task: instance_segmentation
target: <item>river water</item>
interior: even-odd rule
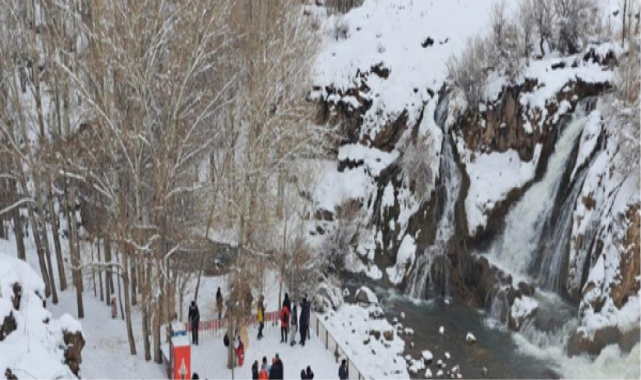
[[[443,299],[434,299],[427,301],[417,301],[397,292],[379,287],[364,279],[349,278],[346,282],[346,286],[353,295],[356,289],[365,283],[376,293],[387,318],[391,324],[395,317],[403,326],[414,329],[414,335],[404,335],[406,342],[405,354],[409,354],[414,358],[420,358],[422,350],[430,350],[435,358],[429,367],[435,376],[438,369],[435,362],[440,358],[448,364],[446,370],[458,364],[465,378],[482,378],[482,368],[487,367],[490,378],[559,378],[558,374],[545,364],[545,361],[522,352],[512,337],[512,333],[503,327],[495,325],[483,312],[455,299],[450,300],[448,305]],[[468,345],[465,338],[469,331],[476,337],[477,341],[474,345]],[[444,360],[444,352],[450,352],[451,360]],[[425,371],[421,371],[415,378],[423,378]],[[438,331],[442,325],[445,330],[443,336]],[[415,343],[412,348],[410,342]],[[400,317],[403,312],[404,318]]]

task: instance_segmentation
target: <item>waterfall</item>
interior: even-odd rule
[[[444,134],[439,166],[440,185],[444,193],[443,210],[437,225],[437,231],[434,244],[426,248],[418,258],[417,263],[410,279],[407,293],[413,298],[425,298],[426,281],[428,280],[432,264],[437,256],[446,254],[448,243],[453,235],[455,227],[455,208],[459,195],[462,178],[454,156],[452,147],[453,143],[451,136],[445,131],[444,124],[449,99],[443,99],[439,104],[435,113],[435,119]],[[449,269],[444,281],[449,282]],[[447,293],[450,285],[445,283]]]
[[[573,183],[569,193],[566,197],[560,210],[550,222],[549,227],[544,235],[549,237],[542,241],[539,248],[542,258],[537,274],[538,283],[544,288],[557,292],[561,287],[562,274],[565,268],[565,260],[570,236],[572,229],[572,217],[574,209],[585,179],[587,175],[587,170],[582,170]]]
[[[570,160],[575,143],[580,135],[586,122],[586,117],[583,108],[580,104],[575,113],[556,144],[554,150],[549,159],[546,171],[542,180],[530,187],[519,202],[510,209],[506,218],[505,230],[500,238],[494,243],[487,256],[491,263],[513,275],[516,280],[527,279],[536,250],[540,247],[540,240],[546,225],[550,223],[550,219],[559,217],[552,213],[562,179]],[[541,272],[559,269],[563,261],[564,246],[562,241],[557,246],[551,248],[559,250],[558,255],[550,254],[546,264],[556,268],[542,267]],[[566,210],[567,218],[571,219],[573,205],[568,204]],[[554,282],[559,280],[558,272],[550,277],[549,281]],[[560,238],[567,238],[562,230]],[[577,196],[581,186],[576,186],[576,190]]]

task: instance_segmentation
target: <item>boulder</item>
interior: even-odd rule
[[[476,343],[476,338],[472,333],[468,332],[466,336],[466,341],[468,344],[469,345],[474,345],[472,344]]]
[[[423,352],[422,350],[422,357],[425,363],[430,365],[433,359],[433,355],[432,352],[428,350],[424,350]]]
[[[369,333],[369,335],[374,337],[377,342],[380,339],[381,333],[380,331],[376,330],[370,330]]]
[[[383,337],[388,341],[392,341],[394,338],[394,331],[392,330],[387,330],[383,332]]]
[[[567,355],[572,356],[579,355],[585,353],[594,356],[599,355],[602,349],[609,345],[614,343],[618,345],[622,352],[628,352],[639,342],[641,331],[639,327],[633,329],[627,332],[621,332],[617,327],[609,326],[595,331],[592,337],[580,330],[575,331],[570,337],[567,346]]]
[[[13,315],[13,312],[9,312],[9,315],[5,316],[4,320],[0,326],[0,341],[3,341],[11,332],[15,331],[17,327],[17,323]]]
[[[363,287],[359,288],[355,295],[355,300],[357,303],[368,304],[378,304],[378,299],[375,294],[372,290],[365,286],[361,286]]]
[[[73,332],[64,331],[63,338],[64,336],[64,342],[66,346],[65,355],[65,362],[69,367],[72,372],[77,376],[79,375],[80,367],[82,360],[81,352],[86,342],[81,332],[77,331]]]
[[[519,282],[518,284],[518,288],[521,292],[522,295],[527,296],[533,296],[535,292],[535,288],[533,285],[525,283],[526,282]]]

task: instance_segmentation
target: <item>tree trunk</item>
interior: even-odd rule
[[[142,302],[142,306],[143,342],[145,357],[147,361],[151,360],[151,350],[149,338],[150,332],[149,299],[150,294],[151,266],[150,262],[145,264],[143,259],[142,268],[144,272],[143,283]]]
[[[23,223],[20,214],[20,207],[16,207],[12,209],[11,214],[13,220],[14,228],[14,233],[16,241],[17,251],[17,255],[20,260],[26,261],[26,253],[24,241]],[[15,180],[9,180],[10,202],[18,202],[17,188],[17,184]]]
[[[130,355],[136,355],[136,349],[131,320],[131,306],[129,294],[128,290],[129,288],[129,277],[127,269],[129,266],[129,254],[127,253],[127,249],[124,249],[122,253],[123,261],[123,280],[124,284],[125,310],[124,314],[126,319],[127,330],[127,334],[130,348]],[[120,294],[120,288],[119,291]],[[121,305],[122,308],[122,302]]]
[[[162,363],[162,357],[160,348],[161,346],[161,340],[160,327],[163,321],[163,304],[165,295],[164,294],[164,277],[159,272],[158,276],[160,284],[159,285],[159,289],[161,289],[157,302],[155,303],[156,307],[156,310],[154,314],[153,335],[154,361],[157,363]]]
[[[95,268],[93,264],[95,262],[94,259],[94,254],[93,243],[90,243],[91,255],[91,261],[92,265],[91,268],[92,280],[92,284],[95,298],[96,296],[97,298],[97,288],[96,283]]]
[[[72,258],[72,277],[76,293],[78,314],[78,318],[84,318],[84,309],[82,291],[82,274],[80,266],[81,265],[80,254],[76,242],[78,238],[77,223],[75,212],[75,206],[71,210],[67,209],[68,215],[68,221],[70,233],[69,238],[70,253]],[[67,207],[75,205],[75,188],[71,186],[68,192],[69,198],[67,201]]]
[[[67,283],[65,275],[64,264],[61,248],[61,244],[59,234],[59,226],[58,213],[55,212],[53,190],[50,176],[47,176],[47,190],[49,194],[48,199],[48,205],[50,218],[50,222],[52,229],[52,233],[57,264],[60,286],[60,290],[63,291],[67,289]]]
[[[103,284],[102,272],[104,271],[100,265],[100,271],[99,269],[98,275],[100,294],[100,302],[104,301]],[[98,262],[102,264],[101,253],[100,244],[100,240],[98,237],[96,246],[97,248],[97,254]]]
[[[115,292],[113,281],[113,277],[111,268],[108,264],[112,263],[111,244],[111,240],[109,235],[105,235],[104,240],[104,245],[105,261],[107,265],[105,272],[105,301],[107,305],[110,305],[110,301],[111,297]]]
[[[137,266],[136,259],[132,258],[130,263],[131,285],[131,290],[130,288],[131,296],[131,302],[134,307],[137,303],[136,291],[137,285]]]

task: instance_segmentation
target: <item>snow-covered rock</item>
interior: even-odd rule
[[[422,350],[422,357],[424,361],[428,364],[432,362],[433,358],[433,356],[432,352],[428,350],[424,350],[423,352]]]
[[[436,374],[437,378],[442,378],[444,374],[443,375],[443,371],[439,369]]]
[[[451,356],[450,357],[450,353],[446,351],[444,354],[445,359],[449,360]]]
[[[426,379],[431,379],[433,376],[432,371],[428,368],[427,367],[424,377]]]
[[[414,238],[409,235],[405,235],[397,252],[396,261],[395,265],[386,269],[387,274],[391,283],[397,285],[401,283],[413,265],[415,260],[416,244]]]
[[[470,332],[468,332],[466,336],[466,342],[470,345],[474,344],[476,341],[476,337]]]
[[[404,334],[407,335],[412,335],[414,334],[414,330],[411,328],[405,328],[403,331]]]
[[[415,374],[416,374],[425,369],[425,363],[420,359],[412,359],[410,362],[409,369],[410,373]]]
[[[514,302],[510,310],[510,327],[516,330],[520,329],[524,321],[532,315],[536,311],[538,307],[538,303],[531,297],[524,296],[521,298],[515,298]]]
[[[367,287],[365,286],[360,287],[355,294],[355,298],[356,302],[367,304],[373,304],[377,305],[379,301],[377,297],[373,291]]]
[[[331,314],[326,314],[327,320],[323,319],[323,323],[331,334],[338,340],[340,345],[345,349],[348,357],[362,372],[364,378],[408,378],[409,376],[403,355],[405,347],[405,343],[400,337],[393,333],[393,326],[386,319],[372,319],[369,315],[375,306],[371,305],[366,307],[352,304],[345,304]],[[367,347],[360,344],[354,344],[355,341],[362,342],[369,338]],[[369,336],[373,332],[378,332],[378,338],[373,339]],[[392,332],[390,341],[385,336],[388,332]],[[372,355],[372,349],[376,354]]]
[[[79,357],[75,355],[65,355],[70,348],[67,342],[71,336],[78,337],[80,346],[73,349],[79,352],[84,344],[82,328],[80,323],[68,314],[58,319],[53,319],[51,313],[43,307],[44,284],[40,276],[25,262],[0,252],[0,314],[3,318],[11,315],[18,328],[10,332],[0,343],[0,369],[28,369],[30,376],[37,378],[76,378],[76,374],[71,371],[77,369]],[[12,302],[13,292],[13,286],[17,283],[22,289],[19,308],[15,309]]]
[[[440,326],[439,328],[439,332],[442,336],[443,335],[445,330],[443,326]]]

